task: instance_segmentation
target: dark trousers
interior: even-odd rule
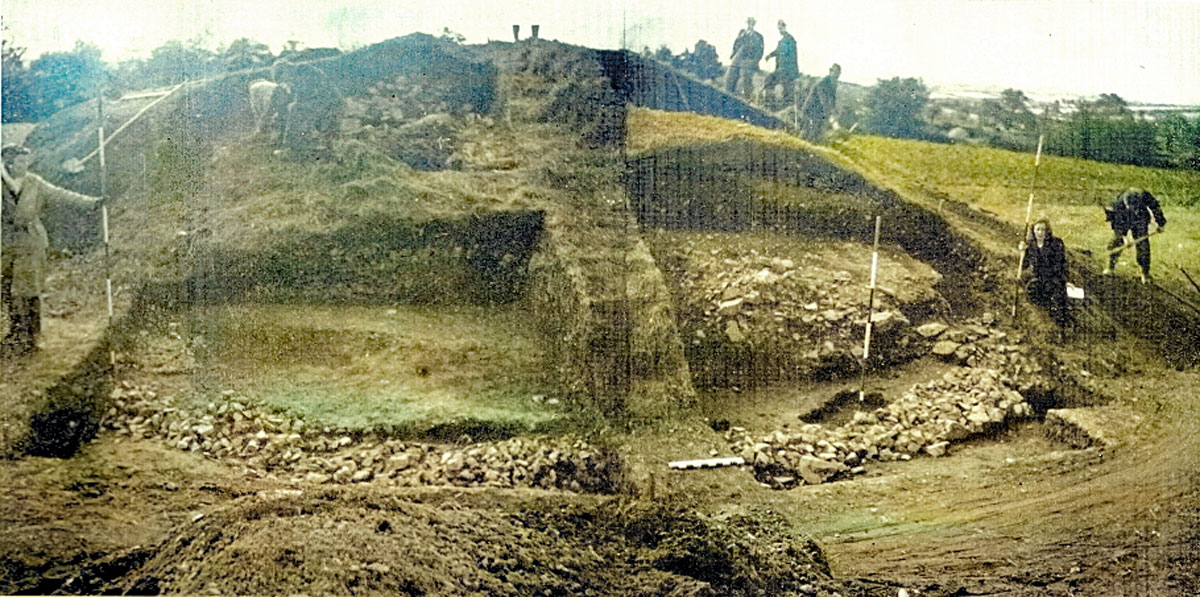
[[[1149,275],[1151,254],[1150,240],[1146,238],[1148,234],[1148,224],[1142,223],[1126,228],[1114,228],[1114,236],[1109,245],[1110,251],[1122,246],[1125,241],[1126,234],[1131,233],[1134,238],[1142,238],[1136,244],[1136,260],[1144,275]],[[1109,269],[1115,268],[1120,252],[1110,253],[1109,258]]]
[[[1065,280],[1055,280],[1043,281],[1038,278],[1028,283],[1027,290],[1031,301],[1046,310],[1059,327],[1065,327],[1070,321]]]
[[[746,66],[739,66],[731,64],[728,68],[725,83],[725,92],[732,94],[738,93],[740,86],[742,95],[747,95],[752,89],[753,76],[757,69],[756,67]]]
[[[773,94],[776,86],[782,86],[785,94],[793,91],[794,84],[799,74],[783,71],[783,72],[776,70],[767,76],[763,89],[766,94]]]
[[[40,301],[39,297],[14,297],[11,292],[12,284],[11,264],[7,264],[0,279],[0,295],[3,299],[3,307],[9,318],[9,330],[7,336],[2,340],[5,347],[11,350],[13,354],[20,355],[28,354],[36,350],[36,339],[41,330]]]

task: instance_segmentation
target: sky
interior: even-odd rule
[[[920,78],[934,91],[962,88],[1020,89],[1036,99],[1114,93],[1134,102],[1200,105],[1200,0],[691,0],[561,0],[553,3],[524,0],[287,0],[3,0],[0,10],[5,38],[26,49],[27,60],[47,51],[70,50],[77,39],[97,44],[108,62],[147,56],[152,49],[171,39],[196,40],[213,49],[243,36],[266,43],[277,53],[288,39],[302,41],[302,47],[335,46],[350,49],[418,31],[437,34],[446,28],[465,36],[467,44],[512,39],[512,24],[522,24],[522,38],[538,23],[542,37],[597,48],[656,48],[664,44],[677,54],[703,39],[714,45],[726,63],[733,40],[748,16],[755,16],[769,52],[779,39],[775,21],[783,19],[798,42],[801,72],[822,76],[834,61],[843,65],[842,80],[867,85],[895,76]],[[770,71],[773,62],[759,65]]]

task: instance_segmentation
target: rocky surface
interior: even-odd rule
[[[726,435],[735,453],[746,459],[759,479],[781,489],[799,484],[816,484],[847,475],[864,473],[872,461],[908,460],[915,456],[946,456],[954,443],[999,429],[1013,421],[1034,417],[1035,407],[1025,396],[1051,395],[1056,383],[1021,335],[1000,328],[994,315],[985,312],[980,318],[954,323],[929,321],[913,329],[928,353],[958,365],[941,378],[915,385],[883,408],[856,413],[850,423],[838,427],[809,423],[796,430],[781,430],[756,439],[743,428],[731,428]]]
[[[1142,416],[1133,412],[1127,407],[1116,404],[1087,408],[1053,409],[1047,411],[1045,419],[1045,430],[1047,437],[1076,449],[1095,448],[1112,448],[1120,443],[1119,438],[1140,427],[1144,420]]]
[[[576,437],[520,438],[463,445],[441,445],[355,435],[326,428],[313,429],[301,419],[261,410],[229,390],[199,411],[179,406],[176,400],[125,381],[112,391],[111,404],[101,425],[119,436],[137,439],[158,439],[181,450],[198,451],[224,462],[240,462],[248,475],[273,477],[314,484],[379,483],[398,486],[437,485],[556,488],[578,492],[608,492],[619,465],[614,455]]]
[[[914,386],[888,405],[869,412],[857,412],[850,423],[836,427],[808,423],[793,431],[777,431],[757,440],[742,428],[731,428],[726,434],[735,452],[752,464],[759,479],[781,488],[802,484],[817,484],[849,474],[862,474],[871,461],[908,460],[917,455],[942,456],[948,453],[952,443],[995,430],[1010,422],[1032,416],[1033,409],[997,369],[956,368],[939,379]]]
[[[682,334],[695,363],[699,355],[720,355],[727,362],[731,353],[754,356],[755,366],[766,364],[773,371],[754,371],[756,375],[779,377],[802,377],[822,368],[849,366],[862,355],[862,339],[867,317],[870,249],[851,242],[824,242],[816,244],[790,237],[765,235],[757,238],[719,233],[659,233],[656,238],[660,260],[675,286],[677,301],[682,303]],[[904,255],[881,253],[878,287],[874,295],[872,354],[887,361],[899,361],[922,354],[909,315],[935,312],[943,302],[933,287],[941,277],[929,267]]]

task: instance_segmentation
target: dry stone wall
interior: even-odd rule
[[[1012,423],[1036,417],[1041,407],[1025,396],[1044,396],[1057,384],[1021,336],[994,326],[995,318],[986,313],[981,319],[953,325],[935,321],[916,327],[932,354],[958,364],[941,378],[915,385],[884,407],[856,413],[851,421],[839,427],[808,423],[795,430],[779,430],[757,439],[744,428],[734,427],[725,433],[733,451],[752,465],[756,478],[777,488],[787,488],[802,484],[817,484],[847,476],[865,473],[872,462],[906,460],[919,456],[942,456],[948,454],[954,443],[992,433]]]

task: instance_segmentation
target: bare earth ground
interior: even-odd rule
[[[1098,380],[1113,408],[1127,414],[1127,424],[1112,427],[1109,448],[1074,449],[1045,439],[1041,423],[1031,423],[955,448],[949,456],[879,464],[855,479],[782,491],[768,489],[742,470],[666,471],[664,461],[726,451],[723,438],[696,419],[619,436],[641,498],[683,506],[716,518],[740,516],[745,520],[772,521],[820,545],[836,578],[869,581],[841,589],[882,595],[906,587],[911,594],[1112,595],[1186,595],[1197,591],[1197,491],[1196,374],[1148,366],[1143,370]],[[137,568],[143,584],[125,589],[194,592],[211,586],[239,592],[269,590],[264,577],[248,573],[244,581],[214,575],[217,570],[237,571],[227,550],[250,549],[261,527],[237,527],[245,509],[284,506],[301,526],[282,526],[276,533],[318,528],[300,542],[329,548],[384,521],[362,513],[400,508],[390,524],[415,524],[411,516],[447,517],[443,540],[488,544],[529,523],[497,522],[483,513],[546,511],[546,501],[594,512],[598,505],[626,499],[529,490],[469,490],[460,512],[413,513],[409,501],[460,499],[463,489],[402,490],[354,486],[340,489],[248,477],[234,467],[151,440],[130,440],[105,432],[72,460],[24,457],[0,466],[0,482],[7,494],[0,531],[7,592],[91,592],[114,588],[109,582]],[[296,565],[294,578],[271,576],[279,588],[306,576],[331,592],[382,590],[388,578],[428,578],[433,593],[475,591],[523,594],[486,574],[478,586],[437,586],[437,579],[462,577],[465,563],[445,568],[378,568],[397,556],[370,544],[324,574]],[[737,397],[704,401],[702,413],[763,433],[791,424],[847,382],[761,389]],[[943,371],[946,364],[925,358],[867,382],[886,396]],[[169,542],[186,540],[215,516],[230,528],[229,546],[176,558]],[[601,593],[639,593],[614,581],[624,572],[577,559],[553,564],[606,577],[609,581],[578,585]],[[634,554],[645,548],[616,541],[599,528],[581,531],[614,553]],[[178,376],[129,371],[127,375],[170,389]],[[535,542],[524,547],[533,559],[587,548],[564,544],[544,553]],[[363,511],[322,506],[331,497],[376,504]],[[569,588],[569,574],[527,585]],[[660,588],[668,592],[685,580],[670,577]],[[807,583],[816,593],[836,586]],[[476,499],[508,505],[484,507]],[[201,571],[185,574],[189,562]],[[1086,355],[1078,344],[1066,348]]]
[[[728,442],[708,424],[720,420],[760,435],[787,428],[854,381],[845,379],[702,393],[696,415],[640,427],[596,429],[593,438],[616,450],[627,467],[609,495],[529,488],[394,487],[371,482],[338,486],[248,473],[239,461],[212,459],[156,439],[133,439],[106,429],[71,460],[23,456],[0,463],[5,508],[0,511],[0,593],[197,593],[616,594],[778,594],[921,595],[1188,595],[1200,592],[1200,506],[1197,371],[1176,371],[1121,346],[1078,336],[1056,352],[1116,416],[1106,430],[1109,443],[1080,450],[1047,440],[1041,422],[1026,422],[952,448],[946,457],[874,464],[864,475],[780,492],[760,484],[744,469],[668,471],[666,461],[729,454]],[[74,359],[87,350],[106,322],[94,292],[53,298],[41,355],[19,365],[5,361],[0,388],[10,396],[58,374],[63,355]],[[149,331],[122,364],[115,380],[186,398],[203,380],[180,362],[179,343],[166,326]],[[927,357],[867,378],[866,384],[890,400],[914,384],[940,377],[948,365]],[[322,348],[342,354],[366,353],[379,348],[379,337],[350,332]],[[437,361],[447,379],[460,367],[466,379],[477,364]],[[444,347],[472,339],[461,331],[439,336]],[[539,365],[515,358],[505,362],[517,369]],[[423,378],[414,366],[393,374]]]

